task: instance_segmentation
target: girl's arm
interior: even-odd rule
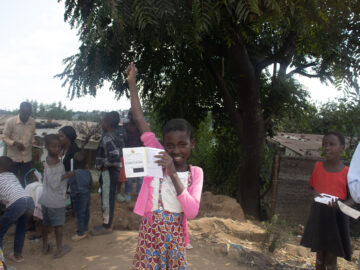
[[[192,185],[188,189],[184,189],[182,193],[179,195],[177,197],[181,205],[184,212],[185,217],[188,219],[192,219],[196,217],[198,213],[200,205],[200,201],[202,192],[203,182],[203,172],[201,168],[194,168],[193,181]]]
[[[186,188],[181,182],[178,176],[174,165],[173,160],[166,152],[161,152],[155,157],[160,159],[155,162],[165,168],[166,168],[166,172],[170,177],[177,193],[177,198],[179,201],[184,212],[186,218],[191,219],[195,218],[197,216],[200,205],[200,201],[202,192],[203,182],[203,173],[202,169],[198,167],[191,169],[192,173],[193,181],[190,188]]]
[[[129,87],[130,93],[130,97],[132,112],[133,119],[135,123],[141,134],[152,131],[150,129],[150,128],[148,124],[145,120],[143,112],[138,94],[138,91],[136,87],[136,79],[137,69],[132,61],[126,71],[127,75],[127,79]]]

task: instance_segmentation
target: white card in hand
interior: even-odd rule
[[[339,200],[338,199],[338,197],[330,195],[325,193],[321,193],[320,196],[315,197],[314,200],[317,202],[322,203],[327,205],[328,204],[333,201]]]
[[[163,178],[163,171],[162,167],[158,165],[155,161],[156,161],[155,155],[157,155],[164,150],[156,148],[144,147],[136,147],[132,148],[123,148],[123,155],[125,170],[125,174],[127,178],[147,176]]]

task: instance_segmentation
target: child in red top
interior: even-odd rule
[[[342,200],[346,200],[347,196],[347,180],[348,166],[344,166],[342,170],[338,172],[333,172],[327,171],[324,167],[324,162],[318,161],[315,166],[311,177],[309,183],[313,190],[317,193],[325,193],[334,196],[338,197]]]
[[[301,243],[301,245],[311,248],[311,251],[316,252],[316,270],[328,270],[337,269],[337,256],[343,257],[347,260],[351,261],[351,252],[349,230],[349,219],[333,204],[327,205],[320,203],[314,201]],[[317,162],[313,172],[309,183],[314,191],[314,196],[320,196],[319,193],[325,193],[337,197],[341,200],[346,200],[348,192],[347,185],[347,179],[348,167],[344,165],[340,158],[345,146],[345,140],[342,134],[335,132],[330,132],[323,137],[322,148],[325,160]]]

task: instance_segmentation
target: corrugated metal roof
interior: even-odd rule
[[[288,133],[282,133],[277,133],[277,135],[270,139],[270,141],[273,141],[297,153],[302,156],[320,157],[321,151],[322,141],[323,135],[315,134],[310,134]]]

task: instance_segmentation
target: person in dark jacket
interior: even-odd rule
[[[69,172],[76,169],[76,165],[74,161],[74,154],[80,151],[80,150],[75,141],[77,137],[77,136],[76,132],[74,128],[70,126],[65,126],[61,128],[60,128],[58,132],[58,133],[60,140],[62,150],[61,151],[61,159],[64,166],[66,172]],[[67,209],[71,209],[73,205],[72,198],[71,196],[70,198],[70,202],[67,203]],[[71,193],[70,191],[69,184],[67,188],[67,194]]]
[[[95,167],[101,171],[99,182],[100,183],[102,203],[103,224],[94,227],[91,232],[92,235],[100,235],[110,233],[112,232],[112,223],[114,215],[115,202],[116,186],[120,173],[120,169],[122,166],[121,161],[123,142],[118,126],[120,121],[119,115],[116,111],[112,111],[105,114],[102,120],[102,128],[103,134],[97,149]]]
[[[77,136],[76,132],[74,128],[70,126],[65,126],[59,129],[58,136],[59,134],[62,150],[61,154],[62,156],[62,161],[64,165],[65,169],[66,172],[71,171],[71,161],[73,158],[75,153],[80,151],[80,150],[75,141],[77,137]]]

